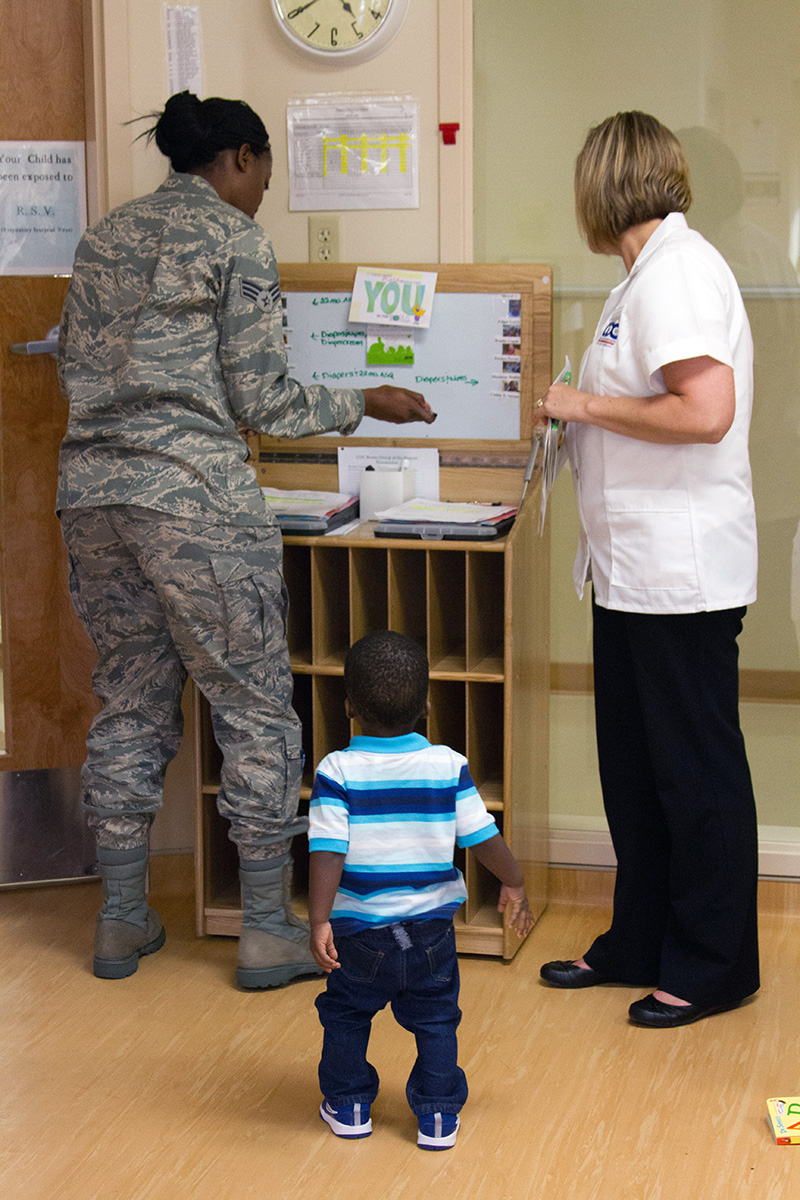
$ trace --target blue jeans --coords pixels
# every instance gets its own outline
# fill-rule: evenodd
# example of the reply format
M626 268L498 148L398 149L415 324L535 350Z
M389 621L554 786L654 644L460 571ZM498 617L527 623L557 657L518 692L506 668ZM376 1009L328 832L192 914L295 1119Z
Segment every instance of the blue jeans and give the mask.
M459 977L452 920L435 919L376 928L348 936L334 936L341 966L328 976L327 989L315 1001L325 1033L319 1071L320 1088L333 1107L373 1103L378 1093L379 1075L366 1056L373 1017L389 1003L397 1022L416 1037L417 1056L405 1090L410 1108L418 1117L438 1112L455 1114L464 1106L468 1093L466 1077L457 1064L457 1028L462 1015L458 1005Z

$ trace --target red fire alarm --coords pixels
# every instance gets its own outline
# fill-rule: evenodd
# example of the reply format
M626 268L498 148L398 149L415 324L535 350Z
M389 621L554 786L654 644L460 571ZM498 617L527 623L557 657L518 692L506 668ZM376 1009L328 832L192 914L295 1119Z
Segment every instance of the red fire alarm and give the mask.
M456 122L439 123L439 128L442 133L444 145L456 145L456 133L460 128L460 124Z

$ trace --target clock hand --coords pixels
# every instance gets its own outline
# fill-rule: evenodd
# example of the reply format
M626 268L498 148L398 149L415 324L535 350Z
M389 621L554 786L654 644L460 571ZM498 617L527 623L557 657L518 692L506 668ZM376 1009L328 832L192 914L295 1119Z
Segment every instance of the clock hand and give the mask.
M287 19L292 20L295 18L308 8L318 1L316 0L308 0L308 2L303 5L297 7L287 14Z
M353 17L355 18L355 15L350 4L345 0L341 0L342 5L343 9L347 12Z

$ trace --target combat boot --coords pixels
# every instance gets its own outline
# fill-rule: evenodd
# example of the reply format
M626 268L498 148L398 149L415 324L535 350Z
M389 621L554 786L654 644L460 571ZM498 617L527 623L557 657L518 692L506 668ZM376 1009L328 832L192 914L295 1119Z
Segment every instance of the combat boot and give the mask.
M132 850L120 850L98 847L98 863L103 889L103 904L98 915L95 935L93 970L96 978L121 979L136 973L140 957L154 953L164 945L165 934L159 915L146 904L147 847L138 847Z
M240 987L250 989L266 989L280 986L299 976L319 976L324 974L314 961L309 946L309 925L293 915L290 908L291 890L291 868L288 853L278 858L254 861L240 860L240 876L243 911L243 923L240 936L236 980Z

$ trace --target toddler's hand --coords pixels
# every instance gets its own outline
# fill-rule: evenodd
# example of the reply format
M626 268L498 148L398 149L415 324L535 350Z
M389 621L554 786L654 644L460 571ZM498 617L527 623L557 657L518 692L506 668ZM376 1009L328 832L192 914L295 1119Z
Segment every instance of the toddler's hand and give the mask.
M534 921L524 887L514 887L502 884L498 904L498 911L504 913L508 908L508 925L515 930L519 939L526 936L534 926Z
M317 926L312 926L310 936L310 947L312 955L315 961L326 973L330 973L332 969L338 969L340 966L330 923L326 922Z

